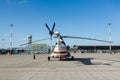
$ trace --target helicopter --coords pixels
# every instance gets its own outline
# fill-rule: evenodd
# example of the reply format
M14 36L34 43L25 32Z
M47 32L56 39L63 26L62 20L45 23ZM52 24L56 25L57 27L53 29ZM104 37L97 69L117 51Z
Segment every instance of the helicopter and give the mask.
M56 43L54 47L55 48L52 48L50 56L48 56L48 61L50 61L52 57L53 58L59 58L60 60L65 59L69 59L74 60L74 56L71 56L70 51L69 53L68 47L67 47L65 42L64 42L63 38L71 38L80 39L91 40L103 42L112 43L109 41L102 40L90 38L81 37L71 36L63 36L59 33L61 32L56 32L58 31L54 32L55 24L54 22L51 30L47 23L45 23L45 25L49 32L50 38L52 41L52 36L55 35L56 35L55 39L56 37Z

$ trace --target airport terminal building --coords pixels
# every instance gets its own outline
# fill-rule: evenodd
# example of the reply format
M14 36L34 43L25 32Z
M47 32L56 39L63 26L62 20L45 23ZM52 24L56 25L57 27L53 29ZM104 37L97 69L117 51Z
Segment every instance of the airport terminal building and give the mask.
M78 45L77 47L77 51L79 51L81 53L109 53L110 49L109 47L111 46L107 45ZM120 45L112 45L111 47L111 51L115 53L120 53Z
M110 49L109 50L109 45L76 45L72 46L74 47L70 46L70 50L71 52L84 53L109 53ZM31 44L25 47L22 47L12 48L12 54L16 54L27 53L39 53L37 54L42 53L50 53L50 47L46 44ZM120 45L112 45L111 47L111 51L115 53L120 53ZM9 51L9 49L0 49L0 54L7 54Z

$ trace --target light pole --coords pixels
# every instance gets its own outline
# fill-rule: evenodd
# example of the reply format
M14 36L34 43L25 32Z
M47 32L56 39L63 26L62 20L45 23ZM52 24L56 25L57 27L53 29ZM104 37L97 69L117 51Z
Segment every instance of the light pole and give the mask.
M111 46L111 40L112 42L111 33L111 27L112 23L108 23L109 31L109 42L110 40L109 45L109 51L111 55L111 49L112 51Z
M97 53L96 46L96 41L94 44L94 53Z
M5 44L6 36L8 35L4 34L2 40L3 43L2 44L3 49L7 48L5 46Z
M3 42L2 47L4 50L4 46L5 44L4 43L5 39L3 37L2 42Z
M13 26L15 25L11 24L10 25L10 51L9 55L13 54L12 53L12 36Z

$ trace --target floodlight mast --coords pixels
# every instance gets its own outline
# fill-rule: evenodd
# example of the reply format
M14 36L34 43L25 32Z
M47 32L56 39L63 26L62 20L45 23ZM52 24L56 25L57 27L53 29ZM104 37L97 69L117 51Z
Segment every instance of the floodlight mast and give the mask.
M109 47L109 53L113 52L112 51L111 46L112 37L111 39L111 27L112 23L108 23L109 31L109 42L110 40Z
M15 25L11 24L10 25L10 50L9 55L13 54L12 53L12 36L13 26Z

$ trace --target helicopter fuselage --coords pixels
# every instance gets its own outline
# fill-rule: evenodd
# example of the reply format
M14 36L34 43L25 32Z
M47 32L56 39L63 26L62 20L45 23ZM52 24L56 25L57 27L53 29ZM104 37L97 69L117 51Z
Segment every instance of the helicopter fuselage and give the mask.
M57 58L67 58L71 56L69 52L66 47L66 45L65 45L63 40L60 36L60 33L58 32L53 33L56 34L57 41L55 46L50 56L50 57Z
M53 50L53 51L50 56L54 58L65 58L70 57L70 53L69 52L66 48L66 46L61 43L61 44L58 45L57 43L56 45Z

